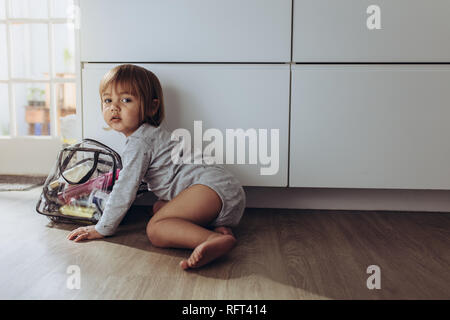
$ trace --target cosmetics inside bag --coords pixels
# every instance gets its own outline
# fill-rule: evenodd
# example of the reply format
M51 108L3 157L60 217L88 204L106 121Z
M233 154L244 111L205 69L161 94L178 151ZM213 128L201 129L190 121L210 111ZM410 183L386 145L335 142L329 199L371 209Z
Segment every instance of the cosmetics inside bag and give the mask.
M62 149L59 153L57 161L45 183L39 200L36 206L37 212L46 216L54 222L71 222L93 224L99 221L107 200L120 173L122 166L120 155L109 147L97 141L85 138L82 142Z

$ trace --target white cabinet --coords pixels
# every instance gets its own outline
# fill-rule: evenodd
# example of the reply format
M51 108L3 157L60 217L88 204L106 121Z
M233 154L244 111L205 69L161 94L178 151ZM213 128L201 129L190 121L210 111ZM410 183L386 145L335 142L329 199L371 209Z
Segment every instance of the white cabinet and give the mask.
M293 67L292 76L291 123L290 146L290 173L289 186L296 187L369 188L437 189L450 189L450 144L447 139L450 135L450 65L298 65Z
M237 164L238 149L236 145L234 164L226 163L225 167L235 174L244 186L287 186L289 110L289 90L290 74L289 65L229 64L218 65L210 64L139 64L155 73L161 81L166 107L166 119L163 126L171 132L178 128L189 129L194 145L194 121L202 121L201 126L203 133L210 128L218 129L224 136L224 162L226 162L226 129L241 129L245 131L255 129L258 141L257 150L257 164L250 164L250 140L246 139L246 157L245 164ZM109 64L85 64L82 75L83 81L83 107L84 137L98 139L119 151L123 148L124 137L113 131L106 131L101 128L106 127L101 114L98 86L102 76L115 65ZM258 129L266 129L268 134L266 146L268 150L265 154L272 158L271 164L263 164L260 157L262 138ZM279 153L271 155L272 148L270 130L279 130ZM275 161L278 161L278 167L274 174L268 175L261 174L261 168L275 168ZM211 142L204 141L203 149Z
M194 121L202 121L202 133L209 129L218 129L226 140L226 129L257 130L257 164L250 164L250 146L247 138L245 164L225 164L245 186L356 188L450 189L450 148L446 145L450 133L450 66L445 64L404 64L410 62L450 62L450 0L433 0L432 4L422 0L380 0L375 3L368 0L124 0L79 0L81 10L80 55L85 67L82 71L84 137L96 138L121 152L125 139L118 133L101 129L106 126L101 116L98 86L102 75L117 63L135 63L154 71L162 83L166 104L166 119L163 125L169 131L179 128L187 128L194 138ZM272 159L277 150L278 168L274 175L264 175L261 170L269 166L261 163L264 151ZM381 29L368 30L367 21L373 13L366 10L373 5L379 6ZM270 130L278 130L278 149L271 147ZM259 129L267 130L268 136L264 150ZM210 143L203 141L203 148Z
M286 62L290 61L291 43L291 0L135 0L80 0L81 18L81 61L94 62Z
M450 0L435 0L431 1L417 0L317 0L294 0L293 29L293 61L298 62L450 62ZM369 25L378 20L372 20L376 13L372 9L366 10L372 5L377 5L379 9L379 15L380 29L369 29L366 24L369 18Z

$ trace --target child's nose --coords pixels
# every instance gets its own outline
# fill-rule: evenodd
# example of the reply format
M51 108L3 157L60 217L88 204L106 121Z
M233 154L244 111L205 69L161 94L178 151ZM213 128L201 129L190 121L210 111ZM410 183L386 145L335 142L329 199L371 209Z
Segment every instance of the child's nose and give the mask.
M117 103L113 103L115 102L111 103L111 109L110 107L111 112L118 112L119 110Z

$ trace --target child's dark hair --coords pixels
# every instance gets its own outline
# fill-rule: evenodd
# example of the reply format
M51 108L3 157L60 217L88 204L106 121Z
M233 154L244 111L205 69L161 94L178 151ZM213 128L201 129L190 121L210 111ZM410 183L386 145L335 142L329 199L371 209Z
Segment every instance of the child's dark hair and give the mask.
M115 87L120 84L121 88L140 99L140 123L148 123L156 127L160 125L164 118L165 114L162 88L159 80L154 73L144 68L130 64L124 64L115 67L105 74L100 83L99 92L101 97L104 92L112 85ZM155 98L159 102L155 105L153 101Z

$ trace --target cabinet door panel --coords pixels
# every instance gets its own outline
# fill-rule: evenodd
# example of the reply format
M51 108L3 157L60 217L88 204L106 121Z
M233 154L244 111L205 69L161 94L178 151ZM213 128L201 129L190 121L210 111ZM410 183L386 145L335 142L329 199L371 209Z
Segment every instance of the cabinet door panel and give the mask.
M450 8L450 0L434 0L430 2L421 0L381 0L374 2L370 0L294 0L293 37L293 60L297 62L450 62L450 20L449 16ZM375 11L367 10L373 4L379 5L379 20L381 29L368 30L367 20L372 23Z
M80 0L81 14L81 61L92 62L265 62L290 62L291 40L291 0L127 0Z
M309 65L293 67L292 77L291 124L290 149L290 186L297 187L368 188L431 189L450 189L450 147L448 140L450 133L450 91L448 87L450 80L450 65L392 65L386 66L370 65Z
M162 126L171 132L178 128L184 128L190 131L192 140L191 144L194 148L194 134L200 130L194 131L194 121L201 121L201 128L203 135L207 129L218 129L223 136L223 160L226 168L235 174L245 186L287 186L288 137L289 117L289 65L250 65L166 64L140 64L156 74L160 80L163 88L166 110L166 119ZM87 64L83 70L83 114L84 136L100 140L121 152L125 138L113 131L105 131L101 128L105 125L101 114L98 87L101 78L105 72L115 65L105 64ZM238 164L238 142L227 138L226 129L234 130L242 129L244 133L255 132L257 140L252 149L249 137L245 139L245 160L243 164ZM226 143L234 143L235 154L233 161L227 162ZM278 153L272 145L270 134L278 129ZM259 144L264 142L260 129L267 129L267 152ZM257 164L250 164L250 150L256 151ZM262 155L266 155L271 159L269 163L263 164ZM203 150L212 142L205 140L201 143ZM271 175L263 174L264 169L272 168Z

